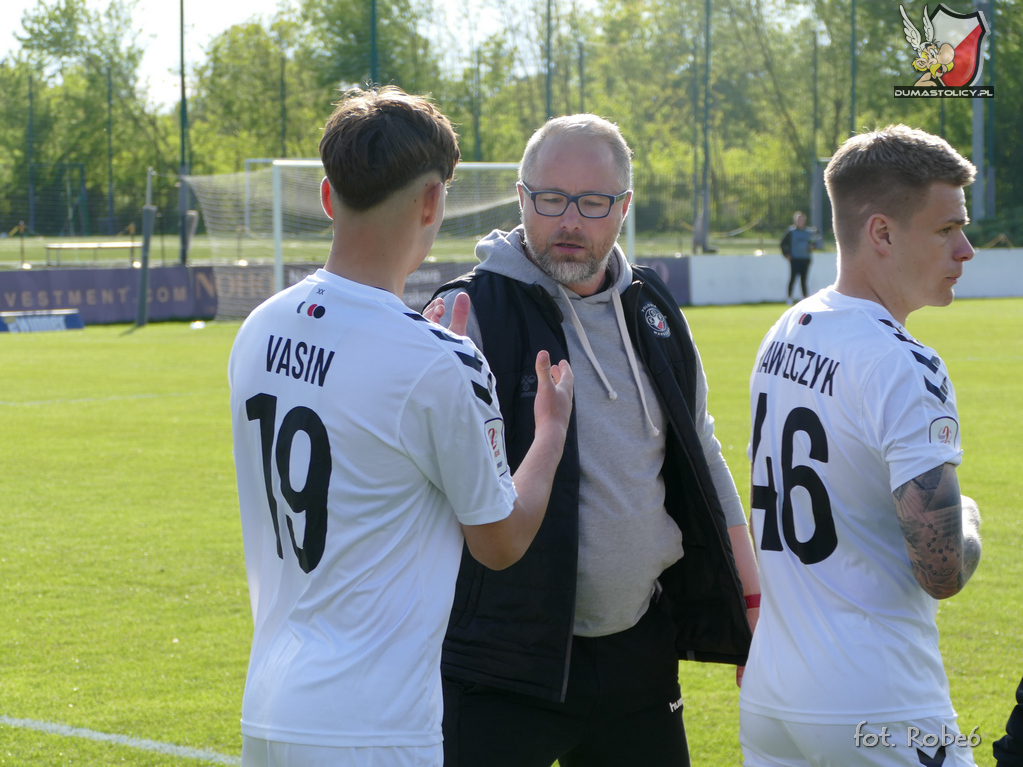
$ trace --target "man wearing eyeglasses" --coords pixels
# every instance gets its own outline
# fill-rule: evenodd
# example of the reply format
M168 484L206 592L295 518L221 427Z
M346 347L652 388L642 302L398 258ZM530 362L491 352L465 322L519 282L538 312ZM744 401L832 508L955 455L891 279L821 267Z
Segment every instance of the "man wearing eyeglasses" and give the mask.
M650 270L628 264L616 241L632 200L631 152L616 126L591 114L549 120L529 141L520 165L519 197L523 224L510 232L494 231L476 246L477 269L447 288L447 312L438 298L425 311L473 338L486 355L496 378L511 466L520 460L533 432L532 404L537 382L527 363L533 348L549 349L554 362L570 358L575 372L575 407L544 523L522 561L501 572L489 571L464 551L443 655L445 767L549 767L557 759L562 767L677 767L689 764L678 674L679 658L744 664L760 589L742 507L707 411L707 383L687 324L666 286Z

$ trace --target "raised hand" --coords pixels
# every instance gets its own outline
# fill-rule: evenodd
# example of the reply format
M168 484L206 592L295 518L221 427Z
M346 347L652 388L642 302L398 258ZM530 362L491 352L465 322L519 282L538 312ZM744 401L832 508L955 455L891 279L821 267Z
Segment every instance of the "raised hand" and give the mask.
M459 292L454 297L451 318L449 329L457 335L466 335L466 330L471 304L468 294ZM433 322L439 323L446 313L446 306L444 297L437 297L427 305L422 314L427 319Z
M534 405L535 432L538 436L543 429L556 429L563 433L560 440L564 439L572 409L574 376L568 361L564 360L552 366L548 351L539 351L535 364L538 384L537 393Z

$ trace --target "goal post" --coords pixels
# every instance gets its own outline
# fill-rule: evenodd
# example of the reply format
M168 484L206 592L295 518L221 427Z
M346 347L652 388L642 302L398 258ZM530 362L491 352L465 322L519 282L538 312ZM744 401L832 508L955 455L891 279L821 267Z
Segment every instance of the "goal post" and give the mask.
M495 227L486 228L495 209L517 205L518 198L514 183L517 179L518 163L486 163L466 162L456 165L455 175L449 188L444 220L439 236L485 234ZM320 176L316 184L316 204L319 205L319 181L324 173L320 159L275 159L271 163L273 201L272 205L274 292L284 289L283 249L284 241L285 190L283 175L288 168L314 169ZM494 174L500 174L503 178L493 179Z
M515 185L519 172L519 163L459 163L455 168L445 206L444 219L438 236L485 234L495 227L487 228L495 209L511 206L518 206L519 198ZM284 264L283 253L284 231L284 185L282 175L285 168L313 168L323 177L323 164L318 160L274 160L271 166L273 177L273 288L276 293L284 288ZM317 180L316 189L316 201L319 206L319 184ZM496 181L493 174L500 174Z
M271 167L272 175L272 192L273 196L272 213L273 255L273 288L275 293L280 292L284 287L283 252L284 228L284 188L282 176L284 167L305 168L312 168L321 173L323 172L321 160L315 159L306 159L304 160L274 160Z
M319 158L288 159L256 158L246 160L244 173L185 177L198 200L205 226L206 239L212 262L243 264L273 263L273 291L286 288L286 263L322 263L332 235L331 222L322 209L318 191L324 172ZM434 253L470 255L477 241L495 229L510 230L521 221L517 193L518 163L459 162L448 190L444 220L439 230ZM634 250L635 216L626 218L624 246L631 261Z

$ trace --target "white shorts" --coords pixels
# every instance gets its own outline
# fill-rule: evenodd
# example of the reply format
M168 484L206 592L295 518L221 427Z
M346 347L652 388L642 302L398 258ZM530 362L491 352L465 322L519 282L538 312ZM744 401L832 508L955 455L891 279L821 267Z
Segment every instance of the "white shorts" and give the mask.
M793 723L740 710L740 737L745 767L920 767L924 765L941 765L945 767L975 767L969 733L961 735L953 719L929 718L906 722L866 723L859 725L837 725ZM974 746L978 739L974 733ZM944 757L937 753L943 749Z
M424 747L324 747L268 741L243 735L242 767L443 767L443 744Z

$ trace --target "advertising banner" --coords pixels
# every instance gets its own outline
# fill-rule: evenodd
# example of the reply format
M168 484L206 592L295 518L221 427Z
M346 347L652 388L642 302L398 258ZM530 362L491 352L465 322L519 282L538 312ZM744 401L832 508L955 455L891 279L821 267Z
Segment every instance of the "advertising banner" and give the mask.
M140 270L131 268L105 269L59 269L0 271L0 312L46 311L60 309L77 309L85 324L134 323L137 311ZM150 321L213 319L217 312L217 291L212 267L154 267L149 270L148 304Z
M687 306L691 304L690 273L690 257L637 257L636 264L652 268L665 283L680 306Z

